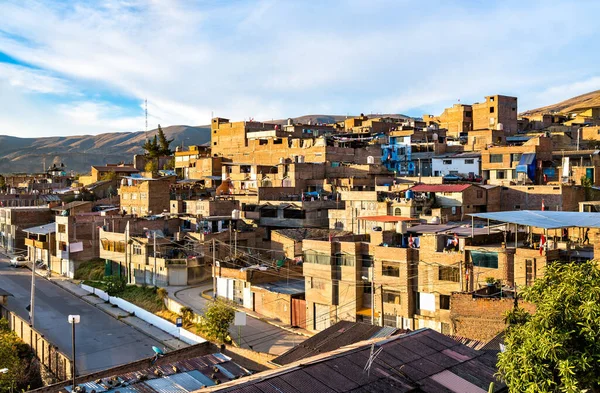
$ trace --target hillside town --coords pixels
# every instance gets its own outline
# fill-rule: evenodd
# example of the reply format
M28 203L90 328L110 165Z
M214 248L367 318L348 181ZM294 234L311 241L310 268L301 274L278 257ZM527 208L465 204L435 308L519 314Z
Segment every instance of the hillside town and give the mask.
M85 174L71 173L68 162L51 162L41 174L3 174L0 180L0 249L22 284L0 280L0 310L18 336L32 347L50 381L35 391L41 392L148 392L268 392L364 391L383 392L508 392L506 382L497 378L497 357L503 348L508 313L518 308L535 314L537 307L519 295L543 278L552 264L587 262L600 254L600 106L581 106L563 112L519 113L517 97L490 95L473 104L455 103L438 115L424 114L420 118L370 115L349 116L335 123L245 120L212 117L209 142L174 146L160 128L128 162L98 162ZM75 321L54 319L49 309L62 303L80 302L154 341L129 347L129 341L114 341L132 356L117 359L99 330L80 334L75 352ZM232 312L222 336L214 336L193 328L207 317L207 307L219 303ZM161 312L119 295L118 285L161 295ZM74 300L52 294L60 289Z

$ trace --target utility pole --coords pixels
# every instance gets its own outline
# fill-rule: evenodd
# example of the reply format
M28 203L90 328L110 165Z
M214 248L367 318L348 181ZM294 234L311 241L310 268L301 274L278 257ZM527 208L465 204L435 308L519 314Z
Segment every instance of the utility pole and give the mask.
M80 315L69 315L68 318L69 323L72 325L72 390L70 391L75 392L75 388L76 384L75 385L76 371L76 351L75 342L76 344L75 335L75 325L80 322Z
M381 322L380 326L384 327L384 307L383 290L383 286L381 283L380 287L381 301Z
M36 265L35 261L32 261L32 275L31 288L30 309L29 313L30 315L30 322L32 329L34 326L34 312L35 290L35 269Z
M212 240L212 257L213 277L213 296L217 295L216 294L216 242L214 237Z
M157 264L156 245L156 232L154 229L153 234L153 242L154 270L154 274L153 278L154 282L154 287L158 286L157 285Z

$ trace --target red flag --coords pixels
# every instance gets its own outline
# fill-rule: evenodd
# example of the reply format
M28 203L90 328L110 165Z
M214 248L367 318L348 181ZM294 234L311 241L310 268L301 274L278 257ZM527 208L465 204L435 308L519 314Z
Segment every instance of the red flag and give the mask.
M412 234L410 234L409 239L409 248L413 248L414 242Z
M540 255L544 254L543 253L544 245L545 247L546 240L545 236L542 234L540 241Z

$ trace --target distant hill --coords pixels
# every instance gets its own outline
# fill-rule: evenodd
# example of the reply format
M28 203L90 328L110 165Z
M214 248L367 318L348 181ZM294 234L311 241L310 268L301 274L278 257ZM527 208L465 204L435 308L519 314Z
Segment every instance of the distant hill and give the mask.
M54 163L58 164L64 163L67 169L80 173L89 173L91 165L103 165L109 163L132 162L133 155L143 153L142 146L146 137L146 133L142 131L136 132L112 133L63 137L24 138L0 135L0 173L42 173L44 162L47 167ZM203 144L210 141L210 125L197 126L176 125L162 128L168 139L175 139L171 145L173 149L182 144L186 146ZM342 115L320 115L316 114L292 118L297 123L332 123L348 118ZM368 117L389 117L406 119L408 116L393 114L373 114ZM270 121L274 123L285 123L287 119ZM157 130L148 131L148 136L152 137Z
M27 173L42 172L44 161L47 167L53 163L64 163L68 170L72 170L78 173L89 173L91 165L103 165L107 163L132 162L134 154L143 153L142 147L147 133L143 132L108 133L96 135L89 135L62 137L22 138L7 136L0 136L0 173ZM180 125L162 128L167 138L173 139L172 148L183 143L185 145L202 144L210 141L210 126L189 126ZM157 130L148 131L148 136L153 136Z
M531 110L521 113L522 116L532 116L551 113L566 114L582 108L600 106L600 90L599 90L577 96L555 104Z

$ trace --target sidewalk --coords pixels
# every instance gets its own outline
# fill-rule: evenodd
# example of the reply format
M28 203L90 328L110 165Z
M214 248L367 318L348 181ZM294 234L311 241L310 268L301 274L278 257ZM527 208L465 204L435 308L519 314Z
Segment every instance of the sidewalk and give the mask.
M106 313L139 331L161 343L168 348L172 350L188 347L188 344L180 340L175 336L176 332L172 335L165 332L117 307L110 304L99 298L95 295L89 293L67 278L54 275L49 278L44 277L54 284L59 286L67 291Z
M313 335L302 329L297 329L285 325L278 321L271 320L260 315L252 311L240 307L238 310L246 313L251 318L247 318L246 325L240 327L232 325L229 330L230 337L243 348L274 355L279 355L283 353L306 340L307 337ZM212 300L212 281L189 287L168 287L168 296L175 301L189 307L197 314L202 315L205 308Z

